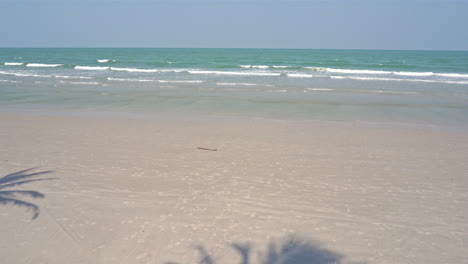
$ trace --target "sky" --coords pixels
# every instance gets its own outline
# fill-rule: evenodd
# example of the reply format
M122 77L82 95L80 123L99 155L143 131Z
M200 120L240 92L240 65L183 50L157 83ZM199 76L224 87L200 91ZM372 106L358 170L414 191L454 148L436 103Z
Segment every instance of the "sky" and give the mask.
M405 50L468 50L468 0L249 0L32 0L0 0L0 47L156 47L179 48L290 48L321 49L382 49Z

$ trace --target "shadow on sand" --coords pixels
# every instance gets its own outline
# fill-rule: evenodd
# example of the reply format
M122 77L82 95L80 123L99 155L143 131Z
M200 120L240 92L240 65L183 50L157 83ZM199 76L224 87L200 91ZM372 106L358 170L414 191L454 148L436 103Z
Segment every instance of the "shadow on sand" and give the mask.
M43 198L46 196L38 191L30 190L7 190L14 187L37 181L51 180L57 178L48 178L32 179L35 177L46 174L52 173L53 171L30 172L36 168L28 169L9 174L5 176L0 178L0 204L7 205L12 204L12 205L25 207L33 211L33 215L32 220L36 219L39 214L39 207L35 204L19 199L18 200L18 196L21 196L33 198Z
M265 252L253 252L253 248L251 244L247 243L234 243L229 246L240 256L240 264L315 264L337 264L344 263L344 256L341 254L322 247L318 243L306 240L297 236L289 236L286 238L279 242L273 241L269 243ZM200 264L216 264L216 262L213 258L202 245L199 245L194 248L199 252L200 258L198 262ZM257 261L251 262L255 255ZM174 262L168 262L165 264L177 264ZM356 262L351 263L358 264ZM350 263L349 261L345 263Z

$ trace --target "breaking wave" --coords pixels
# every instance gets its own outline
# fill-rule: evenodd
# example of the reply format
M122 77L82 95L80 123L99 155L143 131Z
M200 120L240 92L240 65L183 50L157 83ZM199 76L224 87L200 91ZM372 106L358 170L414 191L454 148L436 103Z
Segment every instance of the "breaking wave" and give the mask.
M268 72L247 72L227 71L215 71L197 70L189 70L188 72L191 74L197 74L216 75L229 75L248 76L280 76L281 74L282 73Z
M147 73L151 73L160 72L160 70L158 69L147 69L129 68L111 67L110 66L110 70L116 71L131 72Z
M25 64L21 62L5 62L4 65L9 66L19 66Z
M41 68L50 67L59 67L64 65L62 64L51 64L35 63L29 63L25 65L27 66L25 67L37 67Z
M110 67L96 66L75 66L74 69L81 70L108 70L109 68Z

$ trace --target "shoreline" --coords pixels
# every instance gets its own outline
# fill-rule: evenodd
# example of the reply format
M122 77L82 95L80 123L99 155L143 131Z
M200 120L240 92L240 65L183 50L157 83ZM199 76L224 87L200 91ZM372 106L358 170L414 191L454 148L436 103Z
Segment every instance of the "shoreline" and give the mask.
M399 121L361 119L356 120L334 119L329 117L321 119L308 119L297 117L276 117L261 115L255 116L239 113L190 112L183 111L177 112L166 110L160 112L153 110L143 110L91 109L64 109L37 107L38 108L31 107L27 108L23 107L0 107L0 115L7 115L49 117L66 117L88 119L136 120L149 121L167 121L221 123L268 123L301 124L309 126L334 126L372 128L431 131L466 134L468 133L468 125L444 123Z
M122 262L127 263L193 263L205 250L218 263L238 263L240 258L232 243L251 243L251 260L254 264L270 244L292 236L297 236L311 242L293 245L309 252L320 252L340 263L462 263L467 261L464 245L468 240L467 208L468 135L464 133L391 127L387 128L323 123L234 121L222 119L222 123L211 120L175 120L58 116L33 116L1 113L0 134L0 177L32 168L28 173L55 171L42 177L58 178L54 180L33 182L10 189L39 191L44 194L44 198L20 197L39 206L39 216L32 221L31 212L20 206L1 205L0 230L8 239L0 241L0 253L7 262L92 263ZM208 152L199 148L218 149Z

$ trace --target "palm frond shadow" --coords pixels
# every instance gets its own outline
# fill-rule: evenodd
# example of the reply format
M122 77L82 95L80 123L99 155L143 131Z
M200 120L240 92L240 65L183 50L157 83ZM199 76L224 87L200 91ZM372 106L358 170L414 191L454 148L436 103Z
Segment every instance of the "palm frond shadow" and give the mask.
M279 242L272 241L269 243L265 252L257 252L258 262L251 262L253 255L252 245L248 243L234 243L229 246L238 253L241 259L240 264L251 264L255 263L264 264L338 264L343 263L344 259L343 255L337 252L324 248L317 243L306 240L296 236L289 236L286 238ZM202 245L199 245L194 248L199 252L200 257L198 263L201 264L217 264L214 259Z
M40 192L32 190L4 190L14 187L23 185L29 183L38 181L51 180L57 178L46 178L34 179L34 177L54 172L52 171L31 172L37 168L28 169L9 174L5 176L0 178L0 204L7 205L11 204L15 206L19 206L24 207L33 211L33 220L37 218L39 214L39 207L35 204L24 200L18 199L18 195L19 196L27 197L35 199L39 198L43 198L46 196Z

